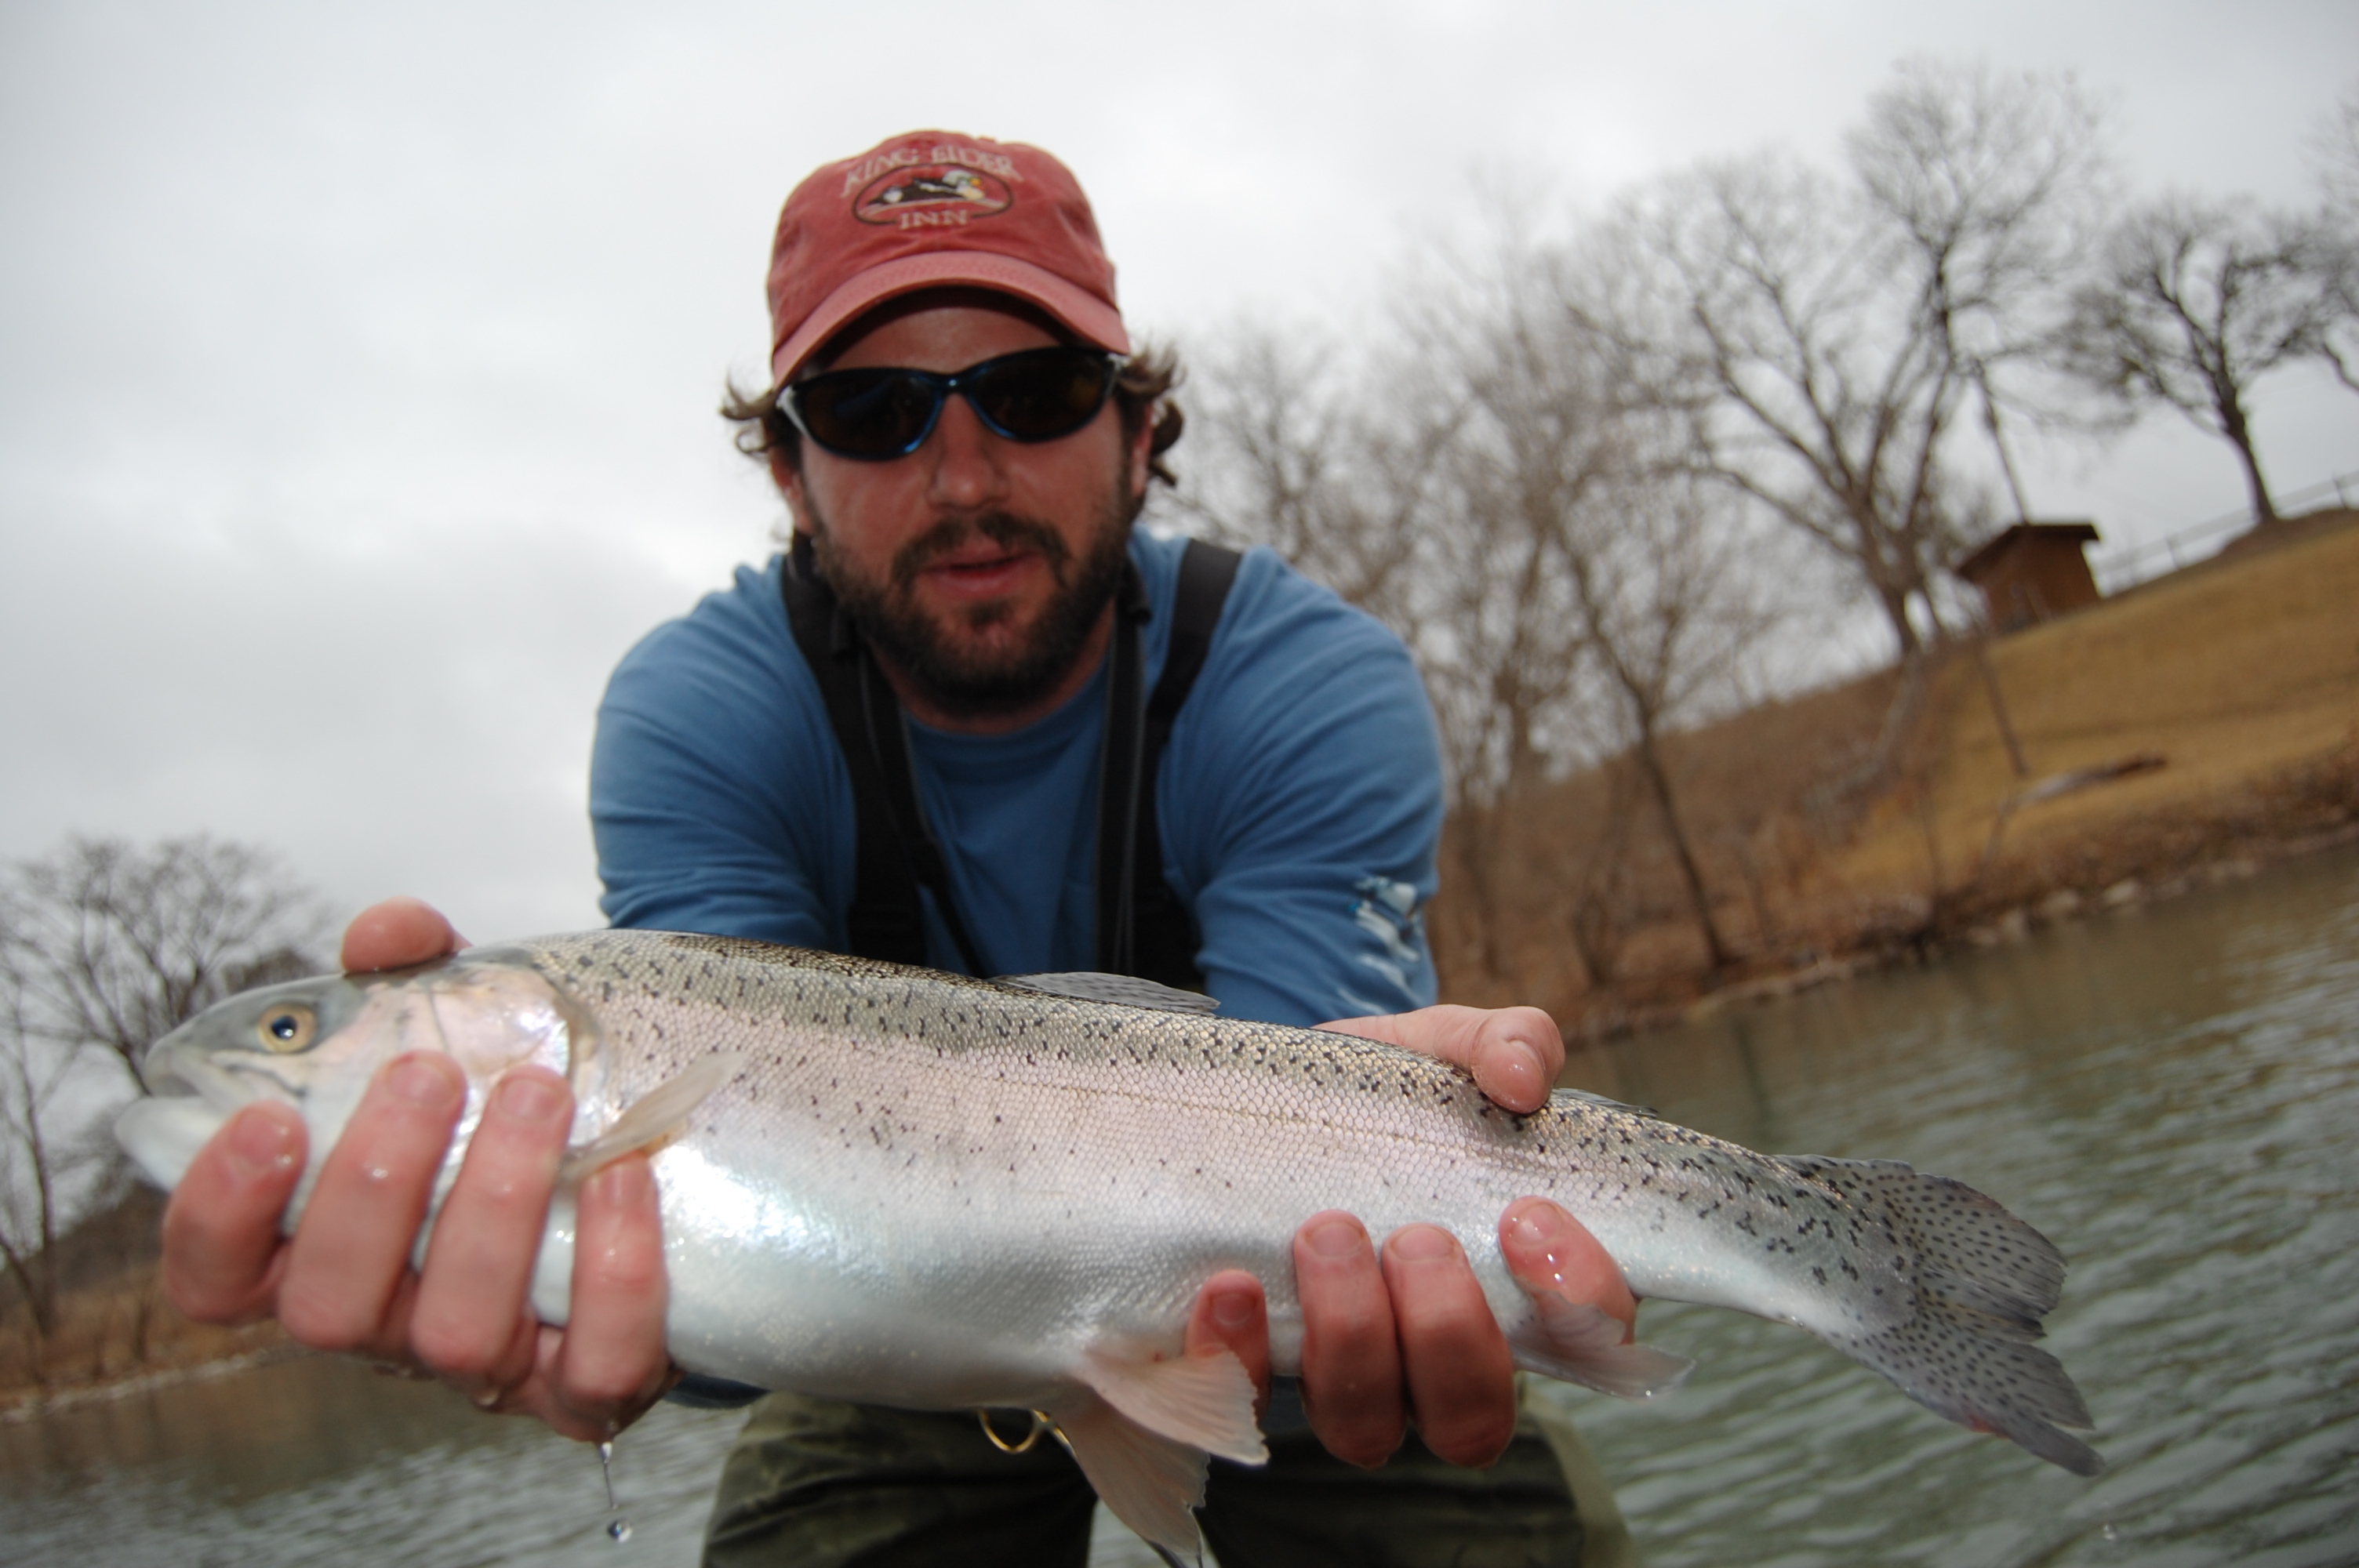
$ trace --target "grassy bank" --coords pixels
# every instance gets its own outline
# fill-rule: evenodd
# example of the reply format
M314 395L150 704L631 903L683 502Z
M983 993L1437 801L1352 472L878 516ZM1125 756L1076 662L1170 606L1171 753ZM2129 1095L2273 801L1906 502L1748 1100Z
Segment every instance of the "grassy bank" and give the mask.
M82 1225L60 1241L62 1284L56 1326L47 1336L36 1335L24 1302L13 1297L0 1315L0 1414L150 1376L170 1375L242 1356L276 1352L288 1343L274 1323L227 1330L191 1323L164 1301L157 1273L162 1196L141 1187Z
M1511 819L1495 827L1493 908L1474 911L1456 886L1437 903L1433 924L1446 995L1463 1001L1538 1000L1577 1033L1634 1028L1711 996L1777 989L1968 941L1995 941L2093 904L2162 895L2353 830L2359 812L2359 513L2335 513L2281 526L2281 534L1986 647L1989 679L1968 649L1943 654L1888 737L1900 677L1894 672L1747 713L1673 741L1671 773L1722 932L1738 964L1713 973L1660 827L1619 762L1572 776L1515 804ZM1997 718L2003 703L2028 771L2017 774ZM1454 853L1468 852L1467 825L1453 822ZM2111 781L2061 785L2133 763Z

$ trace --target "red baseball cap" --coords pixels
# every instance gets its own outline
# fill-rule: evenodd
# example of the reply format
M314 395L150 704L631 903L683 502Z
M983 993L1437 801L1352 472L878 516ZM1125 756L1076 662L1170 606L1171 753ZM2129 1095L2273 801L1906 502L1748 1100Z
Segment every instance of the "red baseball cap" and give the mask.
M1010 294L1040 308L1088 343L1122 354L1131 350L1116 300L1114 266L1105 255L1088 200L1070 169L1038 147L940 131L917 131L889 139L856 157L821 168L791 192L779 217L766 287L773 330L773 384L782 384L840 329L884 300L931 287L973 286Z

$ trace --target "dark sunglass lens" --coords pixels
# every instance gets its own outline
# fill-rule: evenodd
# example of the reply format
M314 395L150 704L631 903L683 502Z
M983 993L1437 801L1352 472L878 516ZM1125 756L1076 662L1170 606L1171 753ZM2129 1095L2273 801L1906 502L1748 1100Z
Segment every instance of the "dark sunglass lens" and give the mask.
M1046 440L1071 434L1088 423L1103 405L1112 384L1113 365L1105 356L1086 351L1049 350L1011 356L988 367L971 383L971 396L986 420L1005 434L1018 440Z
M883 369L830 373L802 384L796 389L796 408L813 438L828 449L853 457L887 457L908 451L923 437L939 406L940 392L904 371Z

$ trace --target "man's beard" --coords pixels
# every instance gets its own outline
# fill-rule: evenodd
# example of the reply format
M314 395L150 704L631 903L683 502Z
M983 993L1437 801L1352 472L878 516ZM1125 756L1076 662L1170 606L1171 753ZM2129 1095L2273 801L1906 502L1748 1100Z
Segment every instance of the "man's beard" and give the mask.
M1071 670L1120 582L1131 525L1141 505L1119 484L1100 509L1097 524L1078 557L1053 529L1037 520L996 511L945 519L896 552L886 582L863 576L846 561L814 507L812 544L816 561L837 599L875 649L930 706L959 718L987 719L1022 710L1049 692ZM1021 643L997 649L973 648L952 636L942 620L920 607L914 593L919 577L932 562L966 546L976 534L1009 551L1028 550L1038 556L1054 579L1055 589ZM1004 600L949 613L978 633L1008 619L1012 607Z

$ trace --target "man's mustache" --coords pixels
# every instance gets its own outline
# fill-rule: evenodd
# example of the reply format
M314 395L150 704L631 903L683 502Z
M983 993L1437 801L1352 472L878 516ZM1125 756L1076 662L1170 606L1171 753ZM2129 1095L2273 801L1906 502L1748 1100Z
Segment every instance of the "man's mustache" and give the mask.
M1011 514L996 511L944 519L897 552L890 573L895 589L905 592L913 588L919 575L938 559L963 549L976 535L1009 552L1028 550L1041 556L1058 582L1063 583L1071 554L1061 536L1047 524Z

